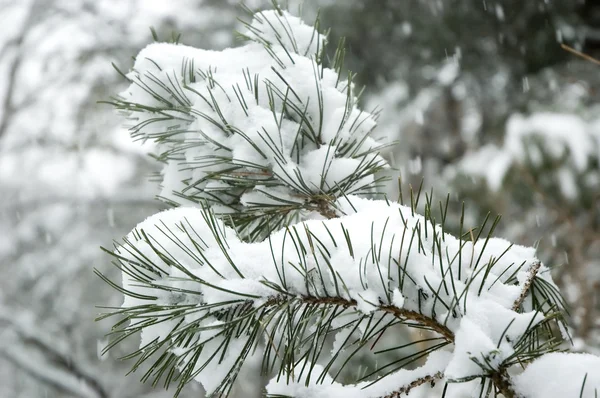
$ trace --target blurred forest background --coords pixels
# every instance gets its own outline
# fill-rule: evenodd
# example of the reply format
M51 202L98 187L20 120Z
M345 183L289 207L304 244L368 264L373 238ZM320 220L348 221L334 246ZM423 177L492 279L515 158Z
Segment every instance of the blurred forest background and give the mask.
M593 57L600 57L600 2L589 0L339 0L305 0L301 12L297 1L290 1L290 10L312 23L319 8L322 28L330 28L332 48L343 35L347 42L346 67L358 74L357 83L366 87L361 101L366 110L382 109L376 136L399 142L384 154L395 168L389 175L401 175L404 194L424 180L423 191L433 188L440 200L450 191L452 222L457 232L464 202L464 225L478 225L490 213L504 216L493 234L523 245L537 245L539 257L552 268L571 308L574 349L600 353L600 65L561 49L561 42ZM95 323L99 302L120 305L122 297L93 274L94 267L114 278L118 272L99 248L109 246L147 216L166 207L153 197L158 190L149 176L158 171L158 164L146 155L153 148L132 142L110 106L96 104L125 89L126 83L111 66L113 62L126 72L132 65L131 57L153 40L149 27L154 27L159 39L170 40L178 32L184 44L216 50L237 44L232 31L240 26L236 19L244 13L234 0L0 0L0 234L0 397L170 397L173 392L140 384L141 373L125 376L132 363L118 361L117 349L102 357L108 323ZM200 387L191 385L181 396L201 397ZM246 1L252 9L269 7L269 1ZM399 185L393 179L387 191L396 200ZM260 381L250 377L245 381L258 393ZM240 387L248 397L248 384Z

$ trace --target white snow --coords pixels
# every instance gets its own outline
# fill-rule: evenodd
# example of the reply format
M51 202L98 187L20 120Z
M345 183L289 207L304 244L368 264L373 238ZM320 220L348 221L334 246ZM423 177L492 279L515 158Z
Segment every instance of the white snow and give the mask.
M400 289L394 289L393 294L392 303L395 307L399 308L403 308L405 300L403 295L402 294L399 290Z
M524 372L513 378L515 386L526 398L538 398L555 397L592 398L600 395L600 357L589 354L561 353L550 353L536 360L526 368Z

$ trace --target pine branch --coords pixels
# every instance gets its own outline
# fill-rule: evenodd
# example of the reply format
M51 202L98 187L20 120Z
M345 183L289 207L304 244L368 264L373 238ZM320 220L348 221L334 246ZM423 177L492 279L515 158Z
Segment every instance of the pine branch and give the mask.
M564 300L532 250L491 237L501 218L486 216L480 228L464 228L464 207L457 239L446 232L448 202L434 206L433 193L425 193L424 216L417 215L423 187L410 191L410 207L372 199L383 180L377 174L387 166L378 153L384 145L368 137L375 125L375 116L358 110L351 74L342 88L343 39L329 68L324 52L325 37L275 5L274 11L256 13L241 36L250 42L241 50L231 49L220 58L203 51L153 45L138 56L133 71L126 75L132 86L112 103L132 121L131 133L135 138L155 140L159 149L157 159L164 163L162 197L170 204L198 203L203 210L180 208L159 214L139 225L112 254L124 277L122 286L98 273L101 278L125 295L125 305L101 317L118 316L109 348L143 331L141 347L125 357L136 360L133 370L152 357L155 362L141 379L178 383L176 394L192 379L203 383L209 395L227 395L250 353L264 348L263 373L276 374L273 392L284 384L319 385L335 380L360 351L380 344L384 332L395 325L433 332L437 337L377 350L373 355L394 352L421 342L416 353L399 353L389 361L365 372L353 387L376 391L379 382L394 374L403 374L396 391L376 395L396 397L441 378L450 383L480 382L482 397L500 392L507 398L518 396L509 373L557 349L563 338L556 335L557 328L564 332ZM437 350L453 346L451 358L419 368L418 376L405 369L427 357L439 358ZM240 59L249 59L248 64L231 68ZM333 335L335 348L326 356ZM526 268L527 280L520 278Z
M415 311L409 310L391 305L380 305L375 308L380 312L388 313L403 321L413 321L434 331L442 336L451 343L454 339L454 333L447 327L428 317ZM300 296L299 300L305 304L320 305L333 305L348 308L357 306L357 300L350 300L339 297L324 297ZM270 297L265 305L280 305L290 299L284 296Z
M495 372L491 377L494 384L497 390L506 398L515 398L519 396L514 390L514 386L510 383L510 377L505 367L501 367L498 372Z
M587 54L581 52L563 43L561 43L561 48L575 55L584 59L597 65L600 65L600 60L597 59Z
M371 235L370 251L358 260L354 240L341 224L328 226L324 221L320 233L305 227L294 226L283 235L260 244L270 253L277 276L266 277L270 271L263 267L259 283L270 292L257 295L243 290L219 287L220 281L237 283L230 277L223 279L227 268L233 269L245 284L252 282L245 275L254 272L252 263L246 263L235 253L244 253L244 248L225 238L233 233L224 229L210 212L192 212L174 225L149 220L128 238L124 247L115 255L126 278L137 282L121 288L114 286L138 301L156 301L158 296L150 290L170 292L170 303L180 302L178 295L204 297L215 288L226 294L221 302L214 302L208 306L199 304L144 306L125 308L114 313L126 315L117 325L130 321L131 325L114 331L124 338L147 327L167 321L174 325L171 332L132 356L140 356L139 364L164 347L175 347L183 341L195 341L180 359L154 365L150 370L159 376L176 363L191 370L194 366L191 353L202 349L209 341L196 338L199 333L217 328L219 338L243 340L248 347L257 345L261 335L269 341L267 352L274 351L273 359L266 362L267 370L273 369L277 358L281 363L280 373L286 374L297 356L318 358L328 335L332 333L331 322L342 314L354 314L347 328L377 316L381 321L390 314L398 324L433 331L445 340L433 348L456 343L454 319L464 317L467 312L468 292L480 296L498 283L508 286L518 283L514 276L525 264L515 268L511 260L503 258L512 246L495 256L485 265L479 264L486 246L491 245L489 236L478 244L479 236L472 235L473 242L462 242L458 252L446 246L446 260L442 255L441 243L450 244L449 237L437 235L438 227L407 208L395 213L395 206L384 202L382 208L393 212L387 216L379 214L378 218L384 224L379 239ZM414 308L394 305L390 293L379 293L379 297L370 299L371 315L361 314L361 303L350 296L348 289L368 289L352 285L339 274L341 264L331 263L336 250L346 250L359 264L358 273L362 275L363 258L381 265L383 242L394 236L385 237L389 218L394 213L396 218L394 225L405 225L398 249L408 257L395 260L397 276L389 269L384 276L379 268L382 292L389 292L389 283L398 284L402 295L411 298ZM527 362L557 348L552 342L553 331L548 325L556 320L556 306L552 304L537 318L537 312L529 312L530 325L509 340L502 337L511 335L511 321L498 341L498 348L508 340L516 353L505 358L500 365L492 365L485 356L472 358L484 371L485 378L493 382L498 390L508 394L510 383L505 372L513 364ZM420 282L419 271L406 269L410 256L431 251L431 259L439 259L440 285L432 285L426 277ZM542 285L538 288L545 298L537 305L538 293L533 292L535 273L542 267L538 261L532 261L528 281L520 286L520 295L524 297L532 292L534 310L541 311L554 293ZM368 328L359 340L347 340L342 347L362 347L380 336L384 329ZM451 287L444 277L453 274L460 251L468 252L462 278L452 277ZM297 260L281 258L286 240L297 249ZM210 263L203 253L212 246L223 254L222 261L212 254ZM177 326L191 313L203 314L184 328ZM176 269L187 277L168 281L169 269ZM356 198L346 197L357 215L362 214ZM347 248L330 231L342 229ZM203 323L213 318L226 323L219 327ZM428 198L425 213L433 220L432 203ZM280 334L288 336L285 345L273 336ZM233 374L222 387L227 390L235 378ZM187 267L197 261L202 267L194 271ZM424 346L418 355L427 355L431 347ZM304 282L289 285L300 274ZM175 284L177 280L190 285L184 289ZM307 259L312 259L315 268L308 269ZM306 327L312 324L318 328L310 333ZM173 255L174 248L185 250L179 255ZM143 245L147 245L154 254L150 257ZM505 264L495 274L494 267L501 263ZM401 367L414 360L407 356ZM440 309L447 312L447 316L437 316ZM335 217L326 223L340 223ZM390 245L390 266L394 256ZM420 283L427 287L414 290ZM176 245L171 248L166 244L170 241ZM213 280L212 274L220 275L217 280ZM243 363L246 353L238 359ZM419 202L413 197L413 207ZM180 383L189 381L187 375ZM512 276L505 273L512 268Z
M225 293L241 298L236 301L215 303L214 311L209 307L204 308L195 306L176 306L172 307L162 306L151 308L140 307L141 313L134 308L121 310L117 313L132 313L125 320L133 321L137 319L141 321L121 330L115 329L116 333L127 335L131 332L135 332L156 322L169 319L175 320L180 319L190 312L200 312L205 313L199 320L208 319L212 316L216 316L218 320L228 319L228 323L218 328L222 329L219 335L241 338L244 334L240 334L240 330L246 330L251 325L250 333L253 337L247 341L246 345L254 345L261 334L260 330L272 330L266 334L274 333L280 326L290 324L282 328L280 333L292 333L288 336L289 344L305 356L318 356L325 338L331 332L328 327L306 335L304 327L297 332L296 328L297 322L314 322L313 318L330 317L328 324L336 317L348 310L355 314L359 314L359 302L355 299L341 296L342 291L341 286L348 290L347 282L338 277L334 279L337 293L333 292L326 286L323 273L326 268L340 265L330 264L328 260L331 256L330 250L340 246L330 234L333 246L324 245L323 238L306 228L305 238L301 238L294 226L295 233L290 232L289 237L294 246L299 249L298 266L288 262L292 268L286 272L282 265L275 264L279 277L278 283L268 279L263 279L259 282L272 291L280 294L270 294L261 299L257 296L250 296L241 291L232 291L228 289ZM446 344L455 344L455 333L446 322L442 323L436 314L436 303L446 308L449 313L464 314L467 308L460 302L467 297L469 289L481 294L485 281L485 276L481 284L473 285L473 281L477 279L478 274L489 276L494 275L491 270L503 256L492 260L487 266L477 266L477 262L471 259L471 267L476 273L472 276L464 275L464 281L457 280L452 283L466 283L466 289L461 293L455 292L448 297L442 295L444 283L443 278L438 287L432 286L425 278L426 292L419 290L417 296L418 306L413 309L399 307L391 303L392 299L389 295L378 298L379 303L371 303L373 310L372 314L392 315L400 323L409 327L420 328L433 331L442 336ZM126 257L117 256L122 265L123 272L149 288L170 291L174 293L203 295L200 290L196 292L192 290L176 290L172 283L165 285L164 282L156 283L153 278L162 279L167 271L164 266L148 260L147 255L141 256L142 251L128 239L127 244L131 247L126 250L132 254L136 253L134 262ZM236 260L227 255L222 266L217 263L206 263L202 251L206 250L206 240L200 232L204 227L192 221L191 214L185 220L186 225L194 226L194 235L182 224L176 228L183 237L177 237L174 233L175 229L164 224L157 230L172 241L177 243L178 248L196 247L200 250L197 255L189 251L190 256L221 275L226 267L234 267L243 279L248 271L235 264ZM143 228L135 232L135 236L152 245L155 252L167 266L174 267L188 273L189 280L209 289L220 289L215 283L207 281L208 275L199 277L179 265L183 259L173 256L164 245L158 235L152 235L151 229ZM553 346L544 346L537 348L526 345L529 340L523 338L513 344L519 349L514 357L505 358L508 364L514 362L516 357L518 361L527 361L540 355L548 350L552 350ZM231 250L233 253L244 252L244 248L234 248L220 237L225 233L209 216L203 215L204 219L212 237L217 239L217 246L222 249L224 255ZM413 250L425 251L423 244L425 238L424 234L427 229L423 229L421 221L417 221L412 228L412 236L410 244L406 247L407 255ZM179 332L174 330L155 348L160 348L169 340L180 341L192 339L195 334L201 332L205 328L198 322L188 328L189 332ZM269 350L274 350L276 357L284 363L290 363L296 355L286 349L282 352L279 343L268 336ZM505 366L498 367L481 363L482 368L486 369L486 377L498 383L502 382L507 378L504 374ZM291 277L290 272L303 274L306 293L297 293L300 286L292 288L283 273L287 273ZM370 340L379 336L382 330L370 329L361 339L360 346L364 345ZM534 322L532 317L532 323L526 328L526 333L538 333L546 327L544 322ZM319 252L321 260L315 257L316 264L322 266L309 271L305 267L306 258L314 256ZM141 296L129 290L122 290L127 295L144 300L156 300L155 296ZM142 269L156 273L156 277L150 278L144 275L136 276ZM400 275L416 283L416 276L404 270ZM433 250L444 240L434 233ZM442 276L450 271L452 262L449 258L448 270L444 272L444 264L440 263ZM269 244L271 252L276 247L280 247L280 243L270 242L264 242ZM347 236L349 254L353 253L351 238ZM474 246L471 250L471 258L482 258L481 254L475 255ZM383 277L381 283L386 286L391 275ZM366 315L362 315L351 322L361 322L365 319ZM410 287L404 287L402 292L410 297ZM525 292L535 285L531 283L521 288ZM495 386L498 390L507 388L505 383ZM420 306L426 302L430 303L424 308L430 308L428 313ZM409 220L401 216L399 220L404 219L405 227L410 230L407 224ZM335 275L335 270L330 269L326 275ZM316 339L322 343L310 344L311 339ZM421 350L425 355L430 348L426 347ZM290 309L292 313L285 315L284 309ZM375 262L381 256L373 253ZM407 217L413 210L405 209ZM194 239L188 243L181 238ZM273 259L277 259L279 255L272 253ZM496 283L501 276L493 276ZM506 276L506 282L510 282L512 277ZM524 354L526 349L527 359L521 359ZM539 269L542 265L536 265L532 269ZM259 298L258 306L252 302ZM300 313L304 314L298 319L294 318ZM143 319L147 319L153 323L147 324ZM348 341L346 345L350 346L355 343ZM205 343L198 341L199 348ZM266 319L258 323L253 323L260 319ZM140 358L147 359L147 353ZM447 295L452 291L448 286ZM356 204L356 200L348 198L352 202ZM500 337L499 346L504 341ZM552 320L551 314L546 320ZM434 216L429 210L427 214ZM197 239L199 243L192 243ZM160 318L155 314L161 314ZM276 323L273 319L279 319ZM281 371L287 368L283 366ZM517 268L515 273L521 268Z

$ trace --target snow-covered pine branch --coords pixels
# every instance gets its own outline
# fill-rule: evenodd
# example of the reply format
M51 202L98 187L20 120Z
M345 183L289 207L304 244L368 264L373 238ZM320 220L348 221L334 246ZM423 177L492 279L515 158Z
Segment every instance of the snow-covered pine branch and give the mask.
M590 396L600 390L600 359L591 355L553 354L568 337L562 299L546 267L535 258L535 250L490 237L498 218L484 235L483 229L462 231L457 238L444 231L447 206L435 204L426 194L425 217L415 214L419 197L412 197L411 206L367 198L376 192L379 170L386 165L377 152L381 145L367 136L376 124L373 115L358 110L351 80L342 78L343 48L337 51L329 69L324 61L325 36L284 11L257 12L243 36L249 40L244 46L217 53L171 44L153 44L141 52L129 77L132 86L113 103L131 119L133 136L156 141L164 168L161 196L174 204L194 205L161 212L140 224L112 252L123 273L122 287L104 278L126 296L122 308L109 315L121 316L112 332L117 336L107 349L129 336L141 334L140 349L127 357L137 359L134 369L148 360L154 363L142 379L178 383L178 392L188 381L200 381L209 395L227 395L247 359L259 356L263 372L272 377L266 392L272 396L325 397L396 397L417 391L423 396L468 397L494 396L538 398L551 393L565 397ZM414 347L345 386L337 380L346 365L362 349L382 353ZM399 328L421 331L408 344L389 335ZM547 377L554 383L537 387Z
M242 37L248 40L244 46L217 52L164 43L152 44L139 53L132 71L126 76L132 83L113 103L128 115L133 137L158 143L158 158L165 163L160 197L174 204L210 204L214 212L227 215L236 229L250 240L262 239L271 231L301 220L334 216L331 204L342 195L373 195L381 178L375 174L387 164L377 153L381 145L368 135L375 126L374 116L357 108L352 79L342 72L343 50L338 51L331 69L326 67L324 57L325 37L314 28L283 12L266 11L255 15Z
M556 292L546 269L537 262L532 249L514 246L501 239L482 239L475 243L452 237L408 207L350 196L335 203L344 216L324 221L313 220L293 225L272 234L262 243L246 243L207 210L180 208L157 214L138 226L115 253L124 274L123 287L126 298L123 306L130 321L119 333L142 330L141 356L145 356L168 346L173 359L159 361L156 366L160 369L177 364L185 375L193 375L211 393L225 393L244 359L256 349L265 349L267 370L279 369L281 379L272 381L272 393L280 395L287 376L293 375L295 390L310 378L315 383L331 380L324 369L296 363L306 358L320 361L328 336L335 335L333 359L361 344L370 343L391 324L417 326L433 332L440 338L427 351L453 345L452 350L436 356L435 369L424 377L440 373L448 381L469 381L500 372L554 348L552 325L556 326L557 304L542 305L541 300L553 300ZM405 386L407 370L399 370L399 374L386 377L386 382L366 383L340 390L340 395L385 396ZM541 290L535 307L531 297L514 310L515 301L520 303L523 287L531 285L531 277ZM452 389L456 395L473 389L472 382ZM323 386L317 396L332 396L332 387ZM535 276L528 273L541 267Z

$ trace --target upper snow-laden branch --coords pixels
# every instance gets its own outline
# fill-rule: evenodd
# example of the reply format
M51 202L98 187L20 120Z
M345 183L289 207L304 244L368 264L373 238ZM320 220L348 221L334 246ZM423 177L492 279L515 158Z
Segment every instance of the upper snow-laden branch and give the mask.
M256 14L242 36L250 40L244 46L216 52L172 44L152 44L139 53L132 71L127 76L131 84L113 104L126 111L134 137L158 142L159 157L164 163L161 197L174 203L210 203L217 213L228 214L238 230L245 230L246 239L264 238L268 232L290 223L312 218L328 218L336 215L330 204L343 195L373 194L379 180L375 175L386 164L376 151L382 145L368 136L376 124L373 116L357 108L352 80L342 74L340 57L336 57L331 69L325 66L322 55L325 38L314 28L283 11L265 11Z
M446 381L467 382L500 374L505 377L507 369L519 368L520 364L555 348L553 326L560 303L556 303L556 289L546 269L534 256L534 249L511 245L505 240L493 238L466 241L443 232L442 228L404 206L350 196L337 202L336 206L345 216L328 220L312 220L293 225L272 234L262 243L247 243L208 211L191 208L180 208L160 213L141 223L115 252L123 271L124 313L131 323L119 333L142 331L140 358L146 358L166 348L171 354L159 358L156 366L158 378L169 367L178 366L182 371L182 380L197 379L211 394L227 391L246 357L264 342L266 351L264 364L267 370L279 366L280 377L310 377L319 384L327 380L327 373L340 353L350 346L364 344L377 336L389 322L421 327L437 333L442 339L424 352L453 344L452 355L439 371ZM322 355L327 336L340 333L329 364L319 371L313 366L324 359ZM303 357L313 363L304 367L304 376L292 370ZM358 329L360 337L354 338L348 333ZM523 300L524 288L533 291Z

